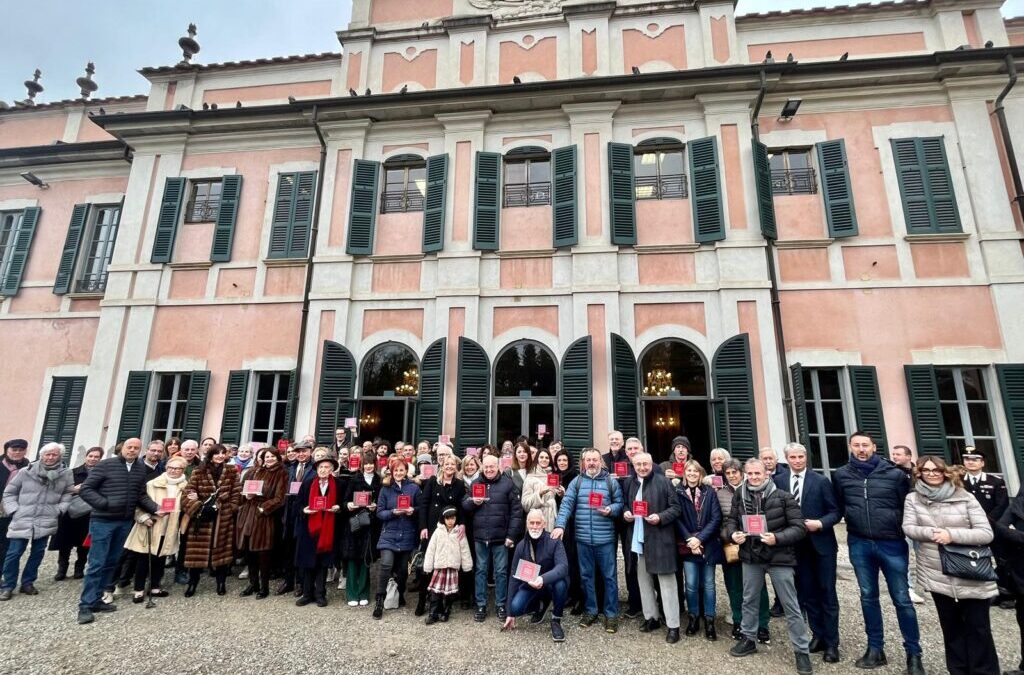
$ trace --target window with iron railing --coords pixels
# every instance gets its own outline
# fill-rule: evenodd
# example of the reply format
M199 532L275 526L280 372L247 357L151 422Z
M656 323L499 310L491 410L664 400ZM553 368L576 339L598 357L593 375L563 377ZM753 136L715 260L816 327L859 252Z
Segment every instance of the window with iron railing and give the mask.
M506 159L504 166L503 197L503 207L510 208L550 205L551 201L551 176L549 155L533 157L511 159Z
M817 194L817 183L816 172L811 163L810 151L805 149L775 151L769 155L773 195Z
M634 178L635 196L637 200L654 199L684 199L688 197L687 177L685 173L683 147L680 145L675 147L663 148L638 148L634 156Z
M23 211L12 211L0 212L0 280L5 279L13 257L14 245L18 231L21 226L23 219Z
M220 206L222 187L222 181L218 180L196 181L191 182L190 198L186 205L185 222L191 223L215 221Z
M385 184L381 197L381 213L412 212L423 211L426 185L426 163L419 158L411 160L393 163L389 162L384 165Z
M75 291L79 293L101 293L105 291L108 273L108 268L112 258L118 232L121 209L120 205L109 205L105 206L96 206L90 209L88 228L85 240L86 244L85 252L75 284Z

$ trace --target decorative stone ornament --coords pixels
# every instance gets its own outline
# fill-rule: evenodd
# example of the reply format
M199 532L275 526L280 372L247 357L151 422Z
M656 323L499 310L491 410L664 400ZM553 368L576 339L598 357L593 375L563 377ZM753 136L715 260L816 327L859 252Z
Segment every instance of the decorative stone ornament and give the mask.
M20 102L21 105L27 106L31 106L35 105L34 97L43 91L44 91L44 87L38 82L41 76L41 70L37 68L34 72L33 79L27 80L23 83L27 90L28 96L26 100Z
M548 13L559 10L564 0L469 0L470 5L477 9L488 10L496 17L509 17L524 16Z
M183 53L183 58L178 65L183 66L191 65L191 58L200 51L200 45L194 38L197 33L197 29L195 23L189 23L187 31L188 35L179 38L178 43Z
M98 89L98 85L92 80L92 76L95 72L95 67L93 62L88 62L85 69L86 75L76 79L76 83L80 88L81 98L87 99Z

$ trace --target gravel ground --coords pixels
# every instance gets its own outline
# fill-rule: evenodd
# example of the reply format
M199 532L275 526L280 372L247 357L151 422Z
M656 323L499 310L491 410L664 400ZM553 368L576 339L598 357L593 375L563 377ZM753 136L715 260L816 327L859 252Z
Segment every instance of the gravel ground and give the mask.
M330 590L328 608L296 607L291 596L258 600L236 596L245 582L230 578L227 596L217 597L212 579L204 578L197 597L184 599L182 586L173 586L172 595L148 610L121 594L117 613L98 614L94 624L79 627L74 620L80 581L52 582L56 557L50 553L41 568L38 597L19 595L0 606L5 638L0 645L0 673L40 674L65 673L164 673L241 674L354 672L415 674L504 673L526 660L548 671L566 673L664 673L678 670L680 662L707 664L716 673L794 672L792 652L786 639L784 619L771 619L772 645L743 660L728 656L730 627L721 620L728 603L723 586L719 588L719 641L711 644L698 635L667 646L662 637L638 633L636 622L624 622L617 635L607 635L598 625L582 630L568 616L564 623L568 640L558 646L550 640L546 625L530 626L524 621L513 634L502 633L492 612L485 624L473 623L470 612L455 610L449 623L428 627L408 609L387 611L382 621L371 620L370 607L348 608L342 591ZM844 564L845 546L841 546L839 593L841 607L842 663L828 666L813 656L816 672L833 674L862 672L852 666L866 645L853 571ZM994 608L992 624L1003 668L1013 668L1020 658L1018 631L1013 612ZM931 601L918 607L928 673L944 673L941 633ZM883 599L890 666L879 673L903 673L904 656L893 610Z

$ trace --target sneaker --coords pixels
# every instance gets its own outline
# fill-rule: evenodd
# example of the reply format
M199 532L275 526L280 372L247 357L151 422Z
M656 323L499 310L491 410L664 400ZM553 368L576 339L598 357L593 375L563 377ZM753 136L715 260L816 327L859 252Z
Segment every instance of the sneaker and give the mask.
M346 603L350 607L355 607L359 605L359 602L355 600L351 600Z
M634 619L639 618L642 614L642 609L636 609L628 608L624 613L623 611L623 616L628 619Z
M332 567L328 569L328 575L327 573L326 583L332 583L337 580L338 569Z
M617 633L618 627L618 618L606 618L604 626L606 633L613 634Z
M340 576L339 581L338 579L337 589L340 590L346 590L347 585L345 576Z
M546 615L547 609L546 607L542 607L533 613L530 618L529 623L534 626L543 622Z
M757 642L761 644L770 645L771 641L770 631L766 628L759 628L757 632Z
M105 592L102 594L101 601L104 604L111 604L114 600L114 596L112 592Z
M243 579L247 579L249 578L249 574L248 569L243 569L238 575L238 579L242 580Z
M550 628L553 641L557 643L563 642L565 639L565 635L561 625L560 619L551 619Z
M911 600L914 604L922 604L925 602L924 598L911 589L909 592L909 596Z
M486 607L482 606L478 606L474 614L474 621L479 623L485 621L486 617Z
M30 584L25 584L20 587L20 593L27 595L38 595L38 591L33 584L29 583Z
M77 621L78 624L86 624L94 622L94 614L90 609L86 608L82 608L78 610Z
M91 610L95 613L96 612L113 612L118 610L117 605L113 603L102 603L102 602L92 606Z
M584 628L592 626L597 620L597 615L587 613L582 615L581 620L580 618L579 626Z
M809 654L800 652L796 652L795 655L796 670L799 675L810 675L813 671L813 670Z
M740 624L733 624L731 632L731 637L735 640L740 640L743 638Z
M13 598L13 589L3 589L0 593L0 601L7 601Z
M743 657L757 653L757 646L754 641L744 638L729 650L730 655L736 657Z
M507 617L507 613L505 607L502 605L498 605L496 608L496 615L499 621L503 623Z
M368 604L368 600L366 599L361 599L363 600L359 600L358 605L361 606L367 606Z

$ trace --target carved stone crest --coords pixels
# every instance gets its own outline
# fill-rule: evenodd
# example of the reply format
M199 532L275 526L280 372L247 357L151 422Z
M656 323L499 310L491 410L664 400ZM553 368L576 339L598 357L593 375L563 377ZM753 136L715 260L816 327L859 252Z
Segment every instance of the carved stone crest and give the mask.
M544 14L559 10L564 0L469 0L469 4L475 8L488 11L497 17L512 17L527 16L537 14Z

